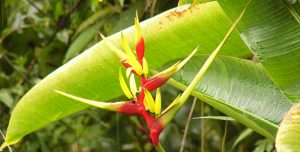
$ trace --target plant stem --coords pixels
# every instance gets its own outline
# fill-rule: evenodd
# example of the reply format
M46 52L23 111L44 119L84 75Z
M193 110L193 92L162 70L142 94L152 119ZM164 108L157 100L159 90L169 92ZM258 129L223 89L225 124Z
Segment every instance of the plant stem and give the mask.
M5 136L0 129L0 133L4 140L5 141L6 140ZM11 150L10 146L8 146L9 152L12 152L12 148ZM2 150L1 148L0 151Z
M205 137L204 132L205 134L204 128L205 130L204 125L204 119L201 119L201 127L200 125L201 129L201 152L204 152L205 150L205 143L204 145L205 141ZM201 101L201 117L205 116L204 115L204 103L205 102Z
M226 137L227 133L228 121L226 121L225 124L224 133L222 141L221 151L224 152L225 152L225 147Z
M178 152L183 152L184 148L184 146L187 134L189 127L189 126L192 116L195 106L197 99L195 96L189 113L188 119L186 123L184 134L181 144L180 151Z
M156 149L157 149L157 152L165 152L165 151L161 145L160 143L159 143Z

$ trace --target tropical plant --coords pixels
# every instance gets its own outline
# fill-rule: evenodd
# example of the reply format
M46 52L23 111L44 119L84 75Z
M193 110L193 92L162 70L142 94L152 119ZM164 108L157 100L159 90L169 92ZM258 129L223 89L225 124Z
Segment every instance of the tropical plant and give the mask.
M300 98L300 68L299 33L300 27L299 2L281 0L273 1L269 0L263 1L256 0L246 1L231 1L221 0L209 2L203 2L199 0L190 5L184 5L187 1L180 1L180 6L141 22L141 29L145 39L146 49L145 55L151 69L156 69L175 60L185 57L189 54L186 50L192 50L199 45L199 49L196 55L167 83L181 90L190 90L189 84L195 82L193 80L197 72L202 66L206 67L206 59L216 46L220 46L215 50L220 50L220 55L208 61L212 62L199 84L195 85L192 95L264 136L274 141L280 123L287 112ZM83 98L104 101L115 99L122 94L118 82L119 64L110 48L102 41L64 65L46 77L28 92L20 101L13 111L6 135L6 140L3 147L17 142L26 135L52 122L89 107L85 104L74 101L75 97L83 102ZM300 148L296 146L279 146L286 143L297 145L293 142L280 142L292 136L294 142L297 138L290 131L289 127L279 127L284 128L283 135L279 135L277 148L282 151L289 150L296 151ZM236 29L227 40L223 38L235 19L244 9L245 13ZM110 42L117 48L122 47L120 32L108 37L106 42ZM129 49L133 46L134 27L130 27L122 31L125 37L128 38ZM291 123L287 120L296 113L290 112L283 124L298 124L296 119ZM149 97L149 109L153 112L150 105L152 101L150 94L146 91ZM63 91L57 94L52 89ZM131 63L132 67L140 65ZM141 65L143 59L139 57ZM126 96L131 97L129 91ZM77 95L81 99L71 95Z

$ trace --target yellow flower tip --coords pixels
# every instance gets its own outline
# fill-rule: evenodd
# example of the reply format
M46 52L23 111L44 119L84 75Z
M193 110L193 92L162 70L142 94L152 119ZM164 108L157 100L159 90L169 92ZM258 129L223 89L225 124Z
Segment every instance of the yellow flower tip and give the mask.
M136 16L135 19L138 20L138 12L136 10L135 14L136 12Z
M160 88L158 88L156 92L155 105L155 114L158 115L161 113L161 95Z
M195 54L198 50L199 46L197 46L190 54L189 56L185 58L182 62L181 61L178 67L177 66L177 71L181 69Z
M126 69L126 76L128 79L130 75L132 70L132 67L130 67Z
M141 64L135 59L130 59L132 58L125 60L125 62L129 64L132 68L138 75L142 75L143 74L143 70Z
M134 74L131 74L130 79L130 88L132 95L133 93L134 98L136 98L137 87L136 84L134 76Z
M100 33L100 35L105 43L115 54L119 59L121 61L126 60L128 57L128 55L126 54L118 48L112 44L109 40L107 40L105 36Z
M151 113L155 113L155 105L154 100L150 92L146 89L144 89L145 95L145 99L147 103L147 104L149 107Z
M119 70L119 80L122 91L123 91L127 98L132 99L133 97L133 96L130 91L125 81L122 73L121 68Z
M121 31L121 36L123 47L125 51L129 57L134 59L135 57L134 53L133 52L130 48L125 38L125 37Z
M135 22L135 44L137 44L142 37L140 25L137 13L136 15Z
M104 41L106 38L100 31L99 34Z
M178 67L180 63L181 62L178 62L176 63L167 69L159 73L152 77L157 77L163 79L168 79L174 75L177 71Z
M150 108L147 100L146 99L145 97L143 102L144 104L145 110L149 110Z
M148 64L145 58L143 58L143 74L146 75L149 73Z

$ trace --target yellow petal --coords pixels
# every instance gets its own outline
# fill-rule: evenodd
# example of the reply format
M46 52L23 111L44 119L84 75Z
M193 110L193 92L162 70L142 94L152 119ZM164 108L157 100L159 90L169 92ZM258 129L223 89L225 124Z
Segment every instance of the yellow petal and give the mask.
M133 97L124 79L121 69L119 71L119 79L121 87L124 93L127 97L127 98L132 99Z
M154 78L156 77L164 79L168 79L174 75L177 71L181 69L184 65L185 64L189 61L192 56L197 52L198 48L196 48L190 55L181 62L178 62L173 65L167 69L159 73L152 77Z
M130 67L126 69L126 76L128 79L131 73L132 69L132 68Z
M180 63L181 62L178 62L176 63L167 69L153 76L154 79L156 77L164 79L168 79L172 76L177 72L178 66Z
M148 90L145 89L144 91L145 93L145 98L149 107L151 113L155 113L155 105L154 100L151 94Z
M134 53L133 53L128 44L122 32L121 33L121 37L124 49L127 54L128 56L129 54L129 57L134 59L135 57Z
M128 57L128 55L113 45L110 41L105 38L105 36L100 33L101 36L103 40L107 45L116 55L119 59L121 61L126 60Z
M141 64L135 59L127 59L125 62L132 66L132 67L138 75L142 75L143 72Z
M155 114L158 115L161 113L161 95L160 88L158 88L156 92L155 105Z
M136 97L136 95L137 89L135 80L134 75L135 74L131 74L130 79L130 89L134 97Z
M150 108L148 103L145 97L144 99L144 106L146 110L149 110Z
M135 24L135 44L137 44L142 36L141 32L140 23L139 25L139 20L137 12L136 11Z
M145 58L143 58L143 74L146 75L147 75L149 71L148 68L148 64Z

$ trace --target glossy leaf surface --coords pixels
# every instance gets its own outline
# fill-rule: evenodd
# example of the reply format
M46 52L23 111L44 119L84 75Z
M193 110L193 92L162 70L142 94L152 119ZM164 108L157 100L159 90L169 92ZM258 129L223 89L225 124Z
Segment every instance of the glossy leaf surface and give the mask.
M278 125L288 110L292 105L281 92L273 83L264 70L261 64L255 63L251 61L229 57L219 57L214 62L209 69L192 94L193 95L229 116L251 128L263 135L272 139L275 138ZM188 86L195 74L205 61L206 57L198 57L192 59L182 70L177 73L173 80L168 82L173 86L183 90Z
M300 7L299 2L292 3L292 1L286 0L267 0L263 1L259 0L251 0L249 7L239 25L238 28L242 38L254 55L262 64L274 82L284 93L288 99L295 103L300 101L300 42L299 44L300 36L298 33L300 32L300 18L299 13ZM233 1L217 0L230 18L234 20L239 13L243 8L245 4L248 0Z

